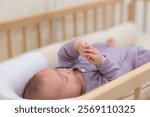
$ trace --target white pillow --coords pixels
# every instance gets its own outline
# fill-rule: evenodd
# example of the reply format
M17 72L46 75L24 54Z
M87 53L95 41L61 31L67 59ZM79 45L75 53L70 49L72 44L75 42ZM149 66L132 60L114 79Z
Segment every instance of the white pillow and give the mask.
M14 59L15 58L6 61L0 64L0 87L1 85L0 91L0 95L5 96L12 99L21 99L21 96L24 88L27 82L31 77L32 75L41 69L48 67L48 64L41 54L37 52L30 52L25 54L24 54Z

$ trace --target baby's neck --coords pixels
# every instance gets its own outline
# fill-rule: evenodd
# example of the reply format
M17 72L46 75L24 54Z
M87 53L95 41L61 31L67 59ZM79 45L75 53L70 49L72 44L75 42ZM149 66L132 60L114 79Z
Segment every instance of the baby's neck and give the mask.
M74 70L74 72L77 77L78 78L79 78L81 85L81 95L85 93L86 91L86 83L85 78L82 73L78 70Z

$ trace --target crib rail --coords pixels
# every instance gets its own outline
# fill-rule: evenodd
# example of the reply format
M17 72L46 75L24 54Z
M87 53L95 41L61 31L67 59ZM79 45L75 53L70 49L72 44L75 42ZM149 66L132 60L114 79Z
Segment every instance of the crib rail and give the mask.
M116 10L115 12L116 7L114 7L118 4L120 5L119 22L120 23L122 23L124 18L123 19L124 13L124 0L103 0L99 1L95 1L93 2L67 8L53 10L46 13L44 13L19 19L11 21L5 22L1 22L0 25L0 34L3 36L0 36L0 40L2 45L0 51L1 49L0 56L0 60L13 57L14 56L29 50L41 47L51 43L70 38L74 37L91 32L93 32L101 29L102 30L106 29L115 25L116 25ZM111 13L111 18L110 25L108 25L108 19L110 19L106 14L110 15ZM18 40L17 40L15 36L17 36L19 35ZM44 22L46 24L44 28L43 27ZM16 29L19 34L15 33ZM43 34L43 31L48 32ZM91 22L89 26L89 21L93 22L92 23ZM69 35L72 34L69 38L68 34ZM83 29L82 31L79 29ZM70 19L67 18L70 17ZM68 27L69 24L69 29Z
M112 100L113 99L120 99L124 97L122 96L125 96L130 92L134 90L134 99L140 99L141 97L141 91L140 87L142 87L142 85L150 81L150 62L146 64L122 76L117 79L110 82L101 87L94 90L89 93L86 93L86 94L79 97L78 99L108 99Z
M100 30L104 30L116 25L122 23L126 21L130 21L137 22L136 19L137 21L136 15L140 13L137 12L137 7L136 7L138 2L142 2L143 3L143 7L144 9L142 14L140 15L143 15L143 20L142 25L141 23L144 32L148 30L150 30L148 26L149 25L148 18L148 3L150 3L150 0L128 0L130 4L126 5L126 0L97 0L95 1L90 2L92 3L87 3L76 6L68 7L66 8L56 9L48 12L22 18L17 19L12 21L2 22L0 22L0 61L7 59L27 51L30 50L34 49L56 42L68 39L82 35ZM128 19L125 18L126 14L128 17Z

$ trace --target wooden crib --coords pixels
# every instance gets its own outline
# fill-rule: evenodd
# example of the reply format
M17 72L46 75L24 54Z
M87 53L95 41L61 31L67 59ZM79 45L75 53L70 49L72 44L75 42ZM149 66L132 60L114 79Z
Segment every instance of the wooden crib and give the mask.
M45 13L35 15L22 18L16 19L12 21L0 22L0 59L1 61L12 57L22 53L26 51L44 46L48 44L64 40L81 35L89 33L100 30L104 30L116 25L123 23L127 21L135 21L136 2L141 1L139 0L127 0L129 1L123 0L97 0L90 3L86 3L81 5L75 6L73 6L69 8L57 9L49 11ZM149 2L149 0L143 0L144 4L144 10L143 31L147 30L146 29L147 24L147 13L148 11L147 6L147 2ZM127 17L124 16L127 15ZM116 12L119 11L118 13Z
M66 40L71 38L101 30L104 30L109 28L123 23L129 21L136 22L135 16L136 12L136 2L141 1L139 0L96 0L92 2L65 8L52 10L45 13L35 15L17 19L12 21L0 22L0 59L1 61L12 57L30 50L42 47L43 46L60 41ZM93 91L93 95L87 93L87 94L80 97L78 99L85 99L85 95L87 98L86 99L115 99L128 92L135 89L135 99L140 99L140 86L149 81L149 78L146 76L150 76L150 64L146 64L146 65L139 68L133 71L128 74L124 75L120 78L109 83L102 87L101 88L101 94L96 92L99 90ZM144 4L144 13L142 25L143 25L143 31L146 31L147 21L147 15L148 11L147 4L150 0L143 0ZM121 86L128 88L123 93L120 89ZM139 81L135 85L131 85L135 79ZM96 96L94 95L99 94ZM142 81L141 79L142 76Z

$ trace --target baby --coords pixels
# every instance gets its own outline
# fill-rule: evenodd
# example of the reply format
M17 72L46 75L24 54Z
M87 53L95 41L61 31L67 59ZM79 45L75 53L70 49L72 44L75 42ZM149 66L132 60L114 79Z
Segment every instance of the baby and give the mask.
M113 39L109 39L106 44L102 43L96 43L92 45L90 45L84 41L80 40L78 40L72 41L66 44L59 50L58 55L58 61L59 61L58 65L55 69L51 68L47 68L42 70L37 73L31 78L27 84L23 93L23 98L30 99L59 99L70 98L79 96L96 88L108 82L113 80L126 73L150 61L150 51L148 50L141 50L135 47L127 48L113 48L117 45L116 43Z

